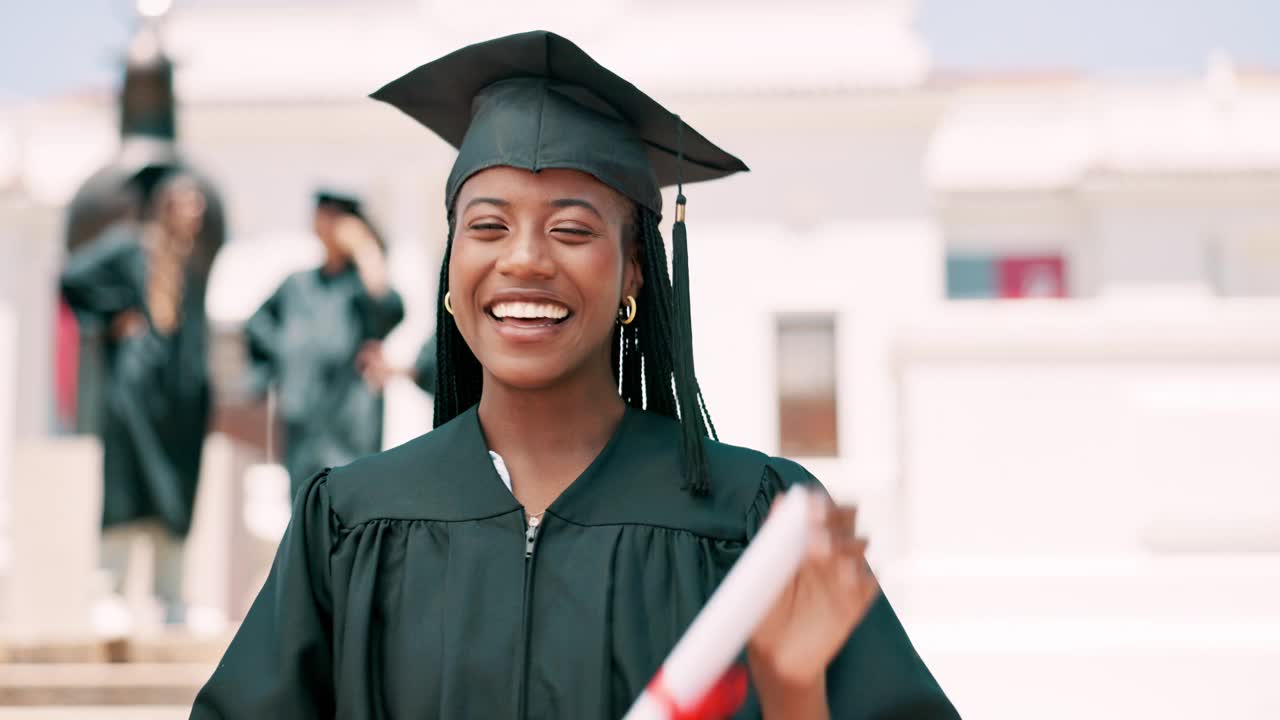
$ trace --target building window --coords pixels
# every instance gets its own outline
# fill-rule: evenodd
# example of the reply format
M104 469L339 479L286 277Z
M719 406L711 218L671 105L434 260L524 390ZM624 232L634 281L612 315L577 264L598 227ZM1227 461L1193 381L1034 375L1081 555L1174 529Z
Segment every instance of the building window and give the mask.
M954 299L1067 298L1065 261L1061 255L1017 255L1005 256L955 253L948 255L946 267L947 298Z
M835 456L838 452L838 431L836 397L837 371L835 320L834 315L788 315L777 318L776 332L779 438L779 450L784 456L802 457Z

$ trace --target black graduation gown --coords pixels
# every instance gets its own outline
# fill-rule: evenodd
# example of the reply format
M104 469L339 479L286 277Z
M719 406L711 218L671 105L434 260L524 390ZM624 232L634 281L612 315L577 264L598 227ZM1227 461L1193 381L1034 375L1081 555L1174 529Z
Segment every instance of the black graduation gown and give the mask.
M285 434L284 463L291 477L292 492L295 496L306 479L321 468L343 464L381 449L383 409L382 394L369 388L356 370L354 360L364 342L383 339L403 319L404 309L400 295L391 289L377 299L367 292L353 265L331 275L319 269L292 274L246 323L245 331L255 389L262 392L271 381L278 385L280 414Z
M103 527L144 519L158 519L174 534L183 538L190 528L204 439L209 423L211 404L203 275L187 268L179 324L172 334L164 335L153 330L146 304L146 255L140 243L141 227L131 222L114 225L88 245L71 255L60 278L61 292L85 328L106 328L117 313L133 310L148 318L148 330L129 338L104 340L105 368L101 429L104 479Z
M313 477L295 501L294 515L268 579L222 661L196 700L192 720L267 718L271 720L421 718L618 718L626 711L764 520L772 498L793 483L816 482L795 463L709 441L713 495L696 499L680 489L680 427L664 417L629 408L609 444L586 471L550 506L529 553L524 512L495 471L474 409L412 442ZM887 601L880 597L829 669L830 702L836 718L955 718L955 711L917 654ZM738 717L759 717L753 700Z

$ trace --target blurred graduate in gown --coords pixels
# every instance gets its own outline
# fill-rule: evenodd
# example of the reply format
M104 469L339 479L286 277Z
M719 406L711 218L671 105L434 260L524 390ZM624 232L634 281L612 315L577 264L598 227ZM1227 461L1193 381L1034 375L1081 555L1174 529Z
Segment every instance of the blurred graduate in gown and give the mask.
M404 317L402 298L389 285L384 245L354 196L332 191L319 191L317 195L313 229L324 246L325 260L320 267L290 275L248 321L245 329L255 391L262 393L273 384L277 387L285 441L284 462L289 473L293 495L308 476L325 467L344 464L381 449L383 404L380 383L364 377L356 357L369 342L382 340Z
M209 260L197 240L209 205L195 176L172 174L148 181L148 210L141 221L129 220L115 223L70 257L60 279L61 292L83 326L105 329L105 373L101 428L104 479L102 565L110 574L117 597L94 610L99 627L129 622L120 596L134 537L149 535L155 544L155 592L165 611L167 622L183 622L186 613L181 598L182 546L191 524L204 438L209 424L211 406L204 279Z

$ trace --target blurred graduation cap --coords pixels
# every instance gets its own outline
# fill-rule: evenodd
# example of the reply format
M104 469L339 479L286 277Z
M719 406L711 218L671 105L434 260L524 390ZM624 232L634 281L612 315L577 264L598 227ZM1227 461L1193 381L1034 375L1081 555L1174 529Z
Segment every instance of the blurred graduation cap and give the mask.
M360 197L354 192L338 186L326 184L318 187L314 193L316 207L332 207L342 212L357 216L363 219L363 209Z
M342 185L330 183L325 183L317 185L314 195L316 208L331 208L343 213L351 215L361 220L373 235L380 248L386 251L386 241L378 228L368 215L359 193L354 190Z

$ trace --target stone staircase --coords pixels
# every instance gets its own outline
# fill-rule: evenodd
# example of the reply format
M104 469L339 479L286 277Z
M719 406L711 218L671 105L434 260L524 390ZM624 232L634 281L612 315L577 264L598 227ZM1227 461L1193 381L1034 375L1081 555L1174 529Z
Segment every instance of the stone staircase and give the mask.
M14 477L40 478L40 482L14 483L8 506L23 510L12 514L9 531L12 547L7 567L0 565L0 719L39 720L168 720L188 717L193 699L223 653L234 628L212 634L164 631L150 595L149 547L134 546L132 563L143 570L130 574L124 595L133 613L134 635L106 642L93 635L91 619L94 602L102 597L102 577L98 570L100 450L94 438L73 436L23 438L15 447ZM241 477L257 455L216 432L206 442L195 523L186 548L188 574L183 585L192 628L227 627L227 618L240 617L267 570L274 544L249 536L241 520ZM57 533L51 536L52 515L26 510L57 507Z
M191 711L188 706L129 706L119 707L61 706L59 707L18 707L10 708L0 707L0 720L187 720Z
M106 641L83 638L12 638L0 642L0 718L51 719L55 718L156 720L187 717L191 703L230 640L230 635L202 636L171 632Z

